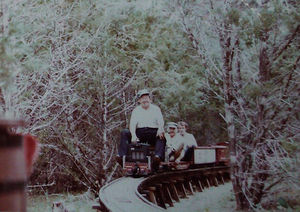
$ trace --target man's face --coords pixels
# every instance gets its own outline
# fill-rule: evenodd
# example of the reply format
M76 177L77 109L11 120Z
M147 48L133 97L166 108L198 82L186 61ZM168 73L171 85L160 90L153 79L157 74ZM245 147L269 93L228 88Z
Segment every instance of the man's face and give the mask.
M168 132L171 137L174 137L176 134L176 128L170 127L169 126Z
M150 95L145 95L141 96L139 100L137 101L141 104L142 108L147 109L149 108L151 101L150 97L148 96Z
M186 127L184 126L178 126L178 130L181 136L182 135L183 136L184 135L186 131Z

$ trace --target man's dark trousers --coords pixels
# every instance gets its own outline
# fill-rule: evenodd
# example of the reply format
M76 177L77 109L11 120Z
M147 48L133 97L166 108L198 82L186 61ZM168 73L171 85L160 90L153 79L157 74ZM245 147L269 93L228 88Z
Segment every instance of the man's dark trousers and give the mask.
M139 140L139 143L147 143L151 145L151 146L155 146L155 155L157 155L162 159L164 158L165 146L165 140L161 139L157 136L157 128L151 128L145 127L147 128L137 128L136 130L136 134ZM121 131L121 136L119 150L119 156L123 156L127 154L128 146L131 142L131 138L132 138L130 131L127 129L125 129Z
M184 157L180 160L183 161L192 161L194 153L194 148L196 147L193 146L191 147L189 147L185 152Z

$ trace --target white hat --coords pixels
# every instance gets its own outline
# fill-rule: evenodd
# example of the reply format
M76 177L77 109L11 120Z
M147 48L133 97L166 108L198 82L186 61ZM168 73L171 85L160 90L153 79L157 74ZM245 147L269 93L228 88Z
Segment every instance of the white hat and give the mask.
M144 95L150 95L150 93L147 89L143 89L139 91L138 90L137 97L137 101L139 99Z
M168 122L167 124L167 128L177 128L177 124L174 122Z

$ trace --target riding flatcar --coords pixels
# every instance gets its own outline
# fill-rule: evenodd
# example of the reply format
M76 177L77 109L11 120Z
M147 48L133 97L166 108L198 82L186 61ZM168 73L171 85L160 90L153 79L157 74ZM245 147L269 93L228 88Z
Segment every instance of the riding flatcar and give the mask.
M193 164L206 164L223 165L228 164L229 160L228 152L228 148L227 146L219 145L215 145L213 146L203 146L195 147L194 150Z

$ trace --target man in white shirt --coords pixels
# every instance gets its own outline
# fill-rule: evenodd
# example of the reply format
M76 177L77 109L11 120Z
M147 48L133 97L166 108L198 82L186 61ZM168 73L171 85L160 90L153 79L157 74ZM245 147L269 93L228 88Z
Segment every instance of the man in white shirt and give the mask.
M177 160L186 161L190 161L192 160L194 147L198 146L195 137L191 134L186 132L188 125L186 122L180 121L182 122L178 122L178 125L179 139L183 145L184 145L183 150L180 156Z
M150 96L150 92L145 89L138 92L137 99L139 104L132 112L129 129L130 130L126 129L121 132L121 140L119 148L119 153L117 157L119 163L121 159L125 154L126 155L129 143L147 143L155 147L155 156L154 161L157 163L164 158L165 143L164 132L164 122L162 114L160 108L152 103Z
M183 148L183 143L182 145L180 141L177 132L177 124L173 122L168 122L167 125L167 132L168 132L165 136L167 142L166 143L166 158L165 156L166 161L174 161L180 154Z

